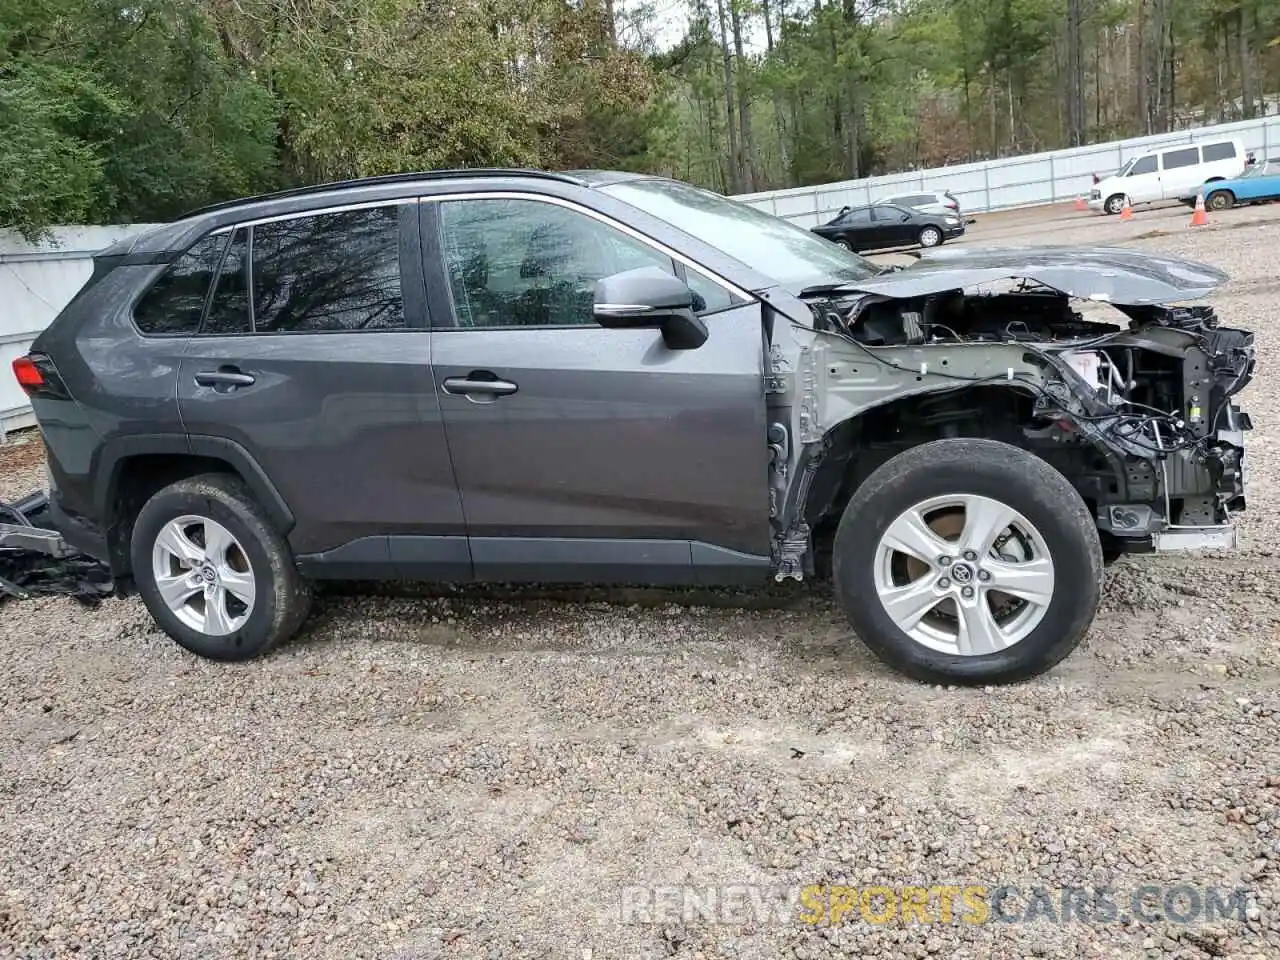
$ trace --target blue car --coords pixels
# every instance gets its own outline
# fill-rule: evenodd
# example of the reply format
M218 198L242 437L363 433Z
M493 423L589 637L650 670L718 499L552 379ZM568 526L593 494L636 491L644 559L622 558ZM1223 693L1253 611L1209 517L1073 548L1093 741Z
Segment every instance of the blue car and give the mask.
M1272 159L1253 165L1238 177L1210 182L1190 193L1181 195L1179 199L1189 206L1194 207L1199 191L1204 190L1206 207L1211 210L1225 210L1237 205L1280 200L1280 160Z

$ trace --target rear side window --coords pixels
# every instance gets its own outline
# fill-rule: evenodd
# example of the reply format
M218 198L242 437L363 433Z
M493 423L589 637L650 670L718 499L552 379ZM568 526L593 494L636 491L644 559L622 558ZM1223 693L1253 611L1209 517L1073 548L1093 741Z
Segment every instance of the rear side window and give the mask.
M218 267L227 238L224 234L204 238L173 262L136 304L133 311L133 319L139 330L146 335L191 335L197 331L207 293Z
M260 333L381 330L405 328L399 261L399 214L396 205L376 208L330 213L258 225L253 228L252 280L254 304L254 331Z
M1163 166L1166 170L1195 165L1200 162L1199 147L1191 147L1172 151L1163 154Z
M1231 142L1205 144L1202 148L1204 162L1208 162L1233 159L1237 156L1234 143Z

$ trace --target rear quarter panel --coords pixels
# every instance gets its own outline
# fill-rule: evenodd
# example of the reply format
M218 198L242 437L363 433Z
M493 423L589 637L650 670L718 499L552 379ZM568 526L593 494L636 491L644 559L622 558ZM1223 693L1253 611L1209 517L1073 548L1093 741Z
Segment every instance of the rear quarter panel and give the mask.
M33 404L48 451L49 465L65 509L88 514L92 506L92 481L105 445L131 434L182 434L175 392L178 367L187 341L181 337L145 338L138 333L130 317L135 295L163 270L163 266L120 266L97 282L88 294L73 301L56 322L37 339L32 349L49 354L69 392L70 400L37 398Z

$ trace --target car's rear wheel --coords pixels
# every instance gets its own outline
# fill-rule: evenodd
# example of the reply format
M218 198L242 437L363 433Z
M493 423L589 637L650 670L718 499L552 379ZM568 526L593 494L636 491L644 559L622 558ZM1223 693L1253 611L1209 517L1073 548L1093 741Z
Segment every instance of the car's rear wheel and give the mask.
M842 238L836 240L837 244L853 252L855 249L853 245L849 240Z
M987 439L946 439L914 447L883 464L854 493L839 523L833 549L833 577L839 602L860 639L882 660L915 679L953 683L999 683L1025 679L1051 669L1076 647L1092 621L1099 603L1103 561L1097 527L1085 503L1067 480L1043 460L1019 448Z
M1125 195L1121 194L1116 194L1109 197L1104 204L1104 208L1107 213L1112 215L1116 215L1121 213L1124 207Z
M1228 190L1217 190L1212 192L1206 197L1205 204L1207 208L1216 211L1220 211L1229 209L1235 204L1235 198L1233 193Z
M206 474L177 482L159 491L143 507L134 523L131 546L133 576L142 599L159 626L183 647L201 656L217 660L243 660L258 656L293 635L304 621L310 606L310 589L293 564L288 545L238 478L223 474Z
M943 238L941 230L934 226L926 226L921 229L918 237L919 245L926 248L936 246L942 243Z

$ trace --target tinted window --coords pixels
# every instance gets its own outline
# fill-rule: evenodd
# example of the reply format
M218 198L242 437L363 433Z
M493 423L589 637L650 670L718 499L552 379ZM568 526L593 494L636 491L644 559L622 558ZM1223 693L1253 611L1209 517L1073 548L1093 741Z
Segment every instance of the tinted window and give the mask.
M254 328L257 333L380 330L405 327L400 275L398 206L322 214L255 226L253 232L253 266Z
M924 194L919 195L914 195L897 200L894 202L910 206L915 206L932 204L937 202L936 197L932 195Z
M912 215L914 211L895 205L884 205L879 207L875 208L875 219L882 222L886 221L895 222L900 222L905 218Z
M1207 144L1202 147L1203 159L1207 162L1231 159L1236 157L1235 143L1229 142L1224 143L1215 143Z
M250 319L246 280L247 264L247 231L243 228L235 231L222 262L217 282L202 332L209 335L225 335L250 333Z
M841 217L840 224L868 223L871 219L871 212L870 208L859 208L849 212Z
M1163 154L1163 169L1171 169L1195 165L1200 162L1199 147L1191 147L1168 152Z
M227 239L225 235L205 237L174 262L159 278L138 302L133 311L134 320L141 333L161 335L192 334L198 329L205 299Z
M1127 176L1154 173L1157 169L1157 158L1153 155L1145 156L1137 160L1130 169Z
M593 309L595 282L618 271L655 266L674 275L672 261L659 251L590 216L554 204L518 199L479 199L441 203L442 240L457 322L461 327L594 325Z

